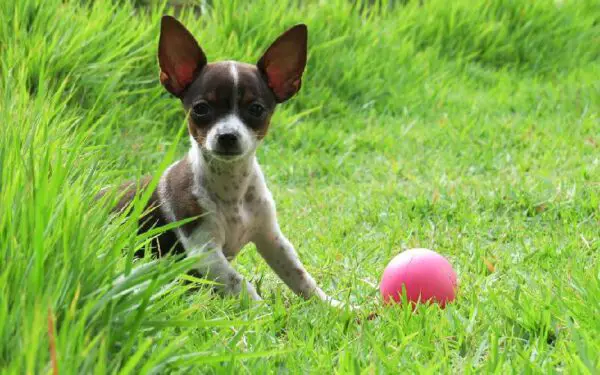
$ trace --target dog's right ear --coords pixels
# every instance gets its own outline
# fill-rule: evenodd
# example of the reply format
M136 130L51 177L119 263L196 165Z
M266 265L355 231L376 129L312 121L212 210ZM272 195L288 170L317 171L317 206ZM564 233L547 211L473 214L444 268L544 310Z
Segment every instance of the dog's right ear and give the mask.
M163 16L161 22L161 27L159 43L158 55L160 70L160 80L166 90L175 96L180 98L185 90L194 80L207 62L206 56L192 35L181 23L171 16Z
M257 64L258 68L263 74L278 103L282 103L290 98L300 90L302 74L303 74L307 60L307 43L308 33L306 25L299 24L284 32L266 51Z

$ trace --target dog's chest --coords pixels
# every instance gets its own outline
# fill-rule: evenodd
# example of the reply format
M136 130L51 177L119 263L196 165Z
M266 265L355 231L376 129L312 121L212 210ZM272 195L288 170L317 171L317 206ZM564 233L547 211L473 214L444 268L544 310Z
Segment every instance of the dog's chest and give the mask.
M223 250L224 255L229 258L235 257L244 246L249 242L255 228L256 219L252 211L248 205L242 203L240 204L217 204L218 209L215 214L214 223L216 231L215 235Z
M267 199L258 199L254 198L251 202L245 199L234 204L225 202L218 200L208 200L204 199L200 202L206 210L206 214L202 220L202 224L190 237L190 247L201 247L203 243L210 241L221 248L225 256L230 259L234 258L245 245L249 243L260 228L264 218L264 209L268 203Z
M267 229L274 214L274 205L271 193L267 188L260 170L256 164L253 171L246 174L251 176L249 180L243 181L235 176L220 176L220 179L206 178L212 185L200 185L195 188L194 197L204 214L200 220L200 224L187 238L186 248L200 248L209 242L220 248L225 256L230 259L234 258L245 245L252 241L258 232Z

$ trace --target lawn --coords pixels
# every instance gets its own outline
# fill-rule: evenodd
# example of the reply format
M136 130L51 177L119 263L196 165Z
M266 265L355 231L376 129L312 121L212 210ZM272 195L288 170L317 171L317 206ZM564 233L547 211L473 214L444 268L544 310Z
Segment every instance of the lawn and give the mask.
M0 3L0 374L160 373L503 373L600 373L600 13L598 0L530 1L502 0L329 1L215 0L201 6L168 6L164 3L68 0L13 0ZM250 245L234 263L259 289L265 303L216 296L183 281L191 263L172 259L132 261L132 252L146 245L149 238L135 235L135 217L147 197L139 196L131 217L110 218L106 208L93 202L98 189L149 173L156 175L189 148L182 108L159 84L156 54L161 14L176 14L198 39L210 61L229 58L254 63L272 40L289 26L303 21L309 27L309 59L301 94L279 108L258 157L277 202L281 225L308 269L328 294L361 307L360 313L339 310L294 296L274 275ZM387 262L400 251L415 247L429 247L448 257L457 271L460 285L457 301L446 308L382 306L376 285ZM371 311L380 314L374 320L363 319Z

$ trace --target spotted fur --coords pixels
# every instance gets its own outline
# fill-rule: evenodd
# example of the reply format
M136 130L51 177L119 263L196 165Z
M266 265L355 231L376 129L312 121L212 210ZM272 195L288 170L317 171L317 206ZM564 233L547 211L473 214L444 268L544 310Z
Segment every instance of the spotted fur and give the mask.
M186 156L169 167L163 174L149 204L154 209L143 221L139 231L146 231L150 225L163 224L189 218L195 220L162 235L156 245L161 249L160 256L167 249L193 255L200 253L204 255L195 268L203 276L220 283L220 292L236 295L245 290L252 299L261 299L252 284L248 282L229 264L245 245L252 242L269 265L295 293L305 298L316 297L336 305L341 304L330 298L321 290L300 261L293 246L282 233L277 220L275 204L255 155L255 151L268 131L271 116L277 104L290 99L300 88L300 81L305 67L307 33L305 25L295 26L278 38L255 65L231 61L208 63L204 53L191 34L174 18L165 15L162 20L159 47L160 79L166 90L181 100L188 117L191 148ZM124 207L135 194L135 185L124 186L125 193L117 209ZM140 187L148 186L148 180L144 180Z

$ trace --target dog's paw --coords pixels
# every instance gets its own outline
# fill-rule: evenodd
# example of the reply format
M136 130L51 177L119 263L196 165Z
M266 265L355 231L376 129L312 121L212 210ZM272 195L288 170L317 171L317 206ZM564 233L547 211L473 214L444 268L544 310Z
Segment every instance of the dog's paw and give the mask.
M359 306L346 303L332 298L327 298L326 301L329 305L335 308L342 309L347 309L351 311L359 311L360 307Z
M263 300L251 283L248 281L246 281L246 290L248 295L251 300L257 301L261 301Z

